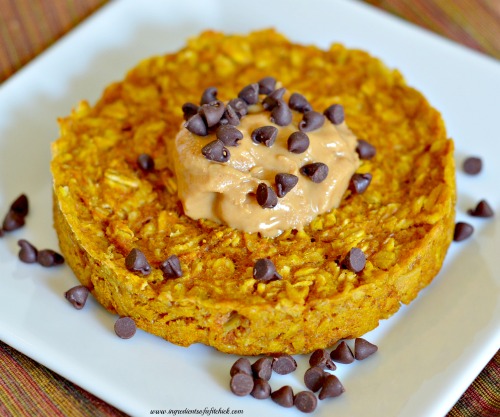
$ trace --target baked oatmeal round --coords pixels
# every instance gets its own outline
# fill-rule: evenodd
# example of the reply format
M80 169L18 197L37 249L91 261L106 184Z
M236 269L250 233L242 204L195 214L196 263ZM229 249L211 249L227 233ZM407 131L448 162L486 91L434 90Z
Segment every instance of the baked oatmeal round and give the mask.
M82 101L68 117L60 119L60 138L54 143L52 164L55 226L63 254L78 278L108 311L133 318L138 327L181 346L201 342L224 352L248 355L277 352L304 353L333 345L338 339L359 337L399 310L401 303L409 303L438 273L453 235L455 198L453 143L447 136L441 116L420 93L406 84L401 74L365 52L334 44L327 50L292 43L271 29L244 35L228 35L210 31L190 40L180 52L149 58L130 71L123 81L111 84L94 107ZM187 102L199 103L200 95L207 87L217 86L219 100L226 101L236 96L243 86L268 76L276 77L290 91L300 91L319 112L334 103L343 105L348 126L357 136L376 146L376 156L362 162L357 172L373 174L371 184L362 195L346 191L340 207L318 216L302 230L287 230L273 239L244 232L206 220L193 220L183 214L167 149L183 122L182 105ZM282 279L266 282L255 280L252 273L256 260L270 258ZM133 272L126 268L125 258L134 248L142 251L152 268L148 275ZM367 266L357 274L341 266L346 255L353 247L364 251ZM159 267L172 254L179 258L183 276L173 279L166 277ZM152 156L155 169L144 169L137 157L143 154Z

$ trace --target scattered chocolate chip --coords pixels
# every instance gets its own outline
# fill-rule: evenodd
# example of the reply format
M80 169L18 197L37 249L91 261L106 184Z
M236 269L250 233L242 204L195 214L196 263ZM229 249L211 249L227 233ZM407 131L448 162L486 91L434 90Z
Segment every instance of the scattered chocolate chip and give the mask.
M347 364L351 364L354 360L354 356L351 350L345 341L342 341L330 354L332 360L338 363Z
M277 279L281 279L281 277L277 272L275 266L272 261L266 258L261 258L255 262L253 270L253 278L257 280L268 281Z
M222 163L227 162L230 158L230 154L229 150L225 147L223 142L219 140L216 140L209 143L203 147L201 151L204 156L209 160Z
M259 101L259 86L256 82L252 84L248 85L241 90L238 95L238 97L242 99L249 105L257 104Z
M275 90L266 96L262 102L263 107L264 109L269 111L273 109L277 104L278 101L283 99L284 93L285 95L286 89L284 88L280 88Z
M273 401L279 405L284 407L289 408L293 407L294 403L294 396L292 388L289 386L284 386L279 389L271 393L271 397Z
M463 222L457 222L455 226L453 240L459 242L457 241L462 241L468 238L472 235L474 230L473 226L467 223Z
M308 148L310 144L309 136L305 132L297 131L292 133L289 137L287 141L287 147L290 152L298 154L305 152Z
M270 121L280 126L288 126L291 122L293 117L292 112L284 100L277 100L275 105L271 111Z
M271 377L272 373L272 361L269 357L264 357L259 359L255 362L252 365L253 377L268 381Z
M297 364L294 358L287 354L280 354L273 357L272 368L274 372L281 375L285 375L291 373L297 369Z
M359 173L355 173L351 178L349 187L353 192L357 194L361 194L364 193L370 184L372 179L372 175L369 173L365 173L361 174Z
M149 172L154 170L155 164L153 158L148 154L143 153L138 156L137 161L139 168L145 172Z
M276 84L276 79L273 77L269 76L262 79L258 82L259 90L259 94L265 94L267 95L274 91Z
M37 262L41 265L45 267L50 267L59 265L64 263L64 257L60 254L50 249L39 250L37 256Z
M237 373L231 377L230 384L230 388L233 393L238 396L245 396L251 393L254 387L254 382L253 377L249 375L244 373Z
M227 106L233 108L233 109L238 116L240 118L244 116L248 113L248 104L241 98L236 98L229 101Z
M79 285L72 288L65 292L65 298L72 304L75 309L79 310L83 308L85 304L89 294L88 288L82 285Z
M274 208L278 202L278 198L274 190L265 183L260 183L257 188L256 193L256 198L259 205L264 208Z
M207 87L209 88L205 89L202 95L200 103L201 105L210 103L216 100L217 100L217 88L213 87Z
M368 160L372 159L375 155L376 154L376 150L374 146L368 142L362 139L358 139L357 143L356 152L357 152L360 159L364 160Z
M171 255L160 265L160 269L163 273L166 278L178 278L183 275L181 266L179 258L175 255Z
M125 259L125 265L128 270L132 272L140 272L144 275L148 275L151 271L151 267L148 262L143 252L136 248L133 248L130 252Z
M260 379L255 379L254 382L254 386L250 394L255 398L258 399L265 399L269 398L271 393L271 389L270 385L267 381Z
M239 358L232 366L230 370L230 375L232 376L236 374L237 373L243 373L247 374L251 376L253 375L252 369L250 361L246 358Z
M12 210L9 210L5 217L3 221L2 228L4 231L8 232L16 230L24 226L25 224L25 216L19 214Z
M300 169L301 174L307 177L312 181L316 183L320 183L325 180L328 175L329 170L327 165L323 163L319 162L317 163L313 163L302 166Z
M345 120L344 109L342 105L338 104L334 104L330 106L323 112L326 117L332 124L336 125L340 124Z
M210 103L202 105L200 109L199 108L199 113L205 121L208 128L212 127L218 124L222 117L224 113L225 109L224 103L218 100L217 100Z
M275 175L275 180L277 191L277 197L282 198L297 185L298 181L298 177L292 174L284 173L280 173Z
M226 146L238 146L238 142L243 139L243 133L235 127L230 125L222 125L217 128L216 133L216 137Z
M28 215L29 209L29 204L27 196L25 194L21 194L10 206L10 210L24 217Z
M184 104L183 104L182 108L184 119L187 121L189 118L198 113L199 107L199 106L193 103L189 102L188 102Z
M220 121L220 124L223 125L238 126L240 123L240 119L234 108L228 105L225 109L224 113Z
M114 330L117 336L123 339L130 339L135 335L136 331L136 325L133 319L129 317L121 317L117 319L114 325Z
M315 366L310 368L305 372L304 377L304 382L307 388L314 392L318 391L323 385L324 380L327 373L323 369L323 367Z
M361 360L365 359L369 356L376 352L379 348L375 345L362 338L356 338L355 341L354 351L354 355L356 360Z
M257 128L252 132L251 136L252 140L256 143L261 143L270 148L275 143L278 133L278 129L273 126L263 126Z
M25 263L33 263L37 262L38 254L38 250L29 242L26 240L22 239L18 241L18 245L19 245L21 249L20 250L18 256L21 261Z
M466 212L472 216L477 217L481 217L486 218L495 216L493 210L486 200L481 200L476 206L474 209L470 209Z
M208 133L208 128L203 118L200 114L196 114L191 117L188 120L184 125L187 130L196 135L201 136L206 136Z
M316 409L317 405L317 399L315 395L310 391L301 391L295 395L294 402L295 407L302 412L307 413L311 413Z
M310 355L309 363L311 367L317 367L326 368L330 370L336 370L336 365L332 361L329 353L324 349L317 349Z
M314 111L306 111L303 116L303 119L300 121L298 126L300 131L304 132L308 132L313 131L322 127L325 120L325 116L318 112Z
M364 268L366 264L366 257L364 253L361 249L357 248L352 248L347 254L342 263L343 267L353 272L357 273L361 272Z
M329 374L325 376L325 379L322 388L318 396L320 400L327 398L340 396L345 390L345 389L339 379L335 375Z
M304 96L298 93L292 93L289 99L289 107L293 110L303 113L310 111L312 111L312 106Z
M481 172L482 168L482 162L481 158L477 157L469 157L464 160L463 164L463 168L464 172L470 175L475 175Z

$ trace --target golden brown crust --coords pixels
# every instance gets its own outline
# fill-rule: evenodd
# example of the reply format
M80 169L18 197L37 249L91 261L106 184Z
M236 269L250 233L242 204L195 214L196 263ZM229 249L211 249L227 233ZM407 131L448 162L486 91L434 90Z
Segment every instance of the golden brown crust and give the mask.
M254 354L274 352L303 353L334 344L339 338L358 337L398 310L401 302L408 303L432 280L440 268L453 234L455 196L453 144L448 138L440 115L419 92L406 85L400 74L364 52L347 49L336 43L328 50L293 44L272 30L241 36L207 32L192 40L178 53L147 59L130 71L124 81L110 85L94 108L84 102L69 116L60 120L61 136L53 145L54 207L55 225L65 257L79 279L109 311L135 318L138 327L185 347L198 341L229 353ZM373 174L372 184L363 195L347 193L341 207L318 217L302 232L287 231L275 239L262 238L205 221L193 221L182 214L166 150L168 141L173 139L182 121L181 105L187 101L198 102L204 87L217 86L220 100L231 99L244 86L272 74L290 90L303 93L316 108L321 110L336 102L344 105L347 122L354 133L377 147L376 158L364 162L358 171ZM123 259L134 246L144 251L154 270L148 277L134 274L126 270ZM265 284L252 279L252 263L263 257L271 257L283 279ZM352 247L360 247L367 255L367 267L358 275L341 268L338 263ZM185 276L166 281L157 266L171 254L179 255ZM136 161L138 154L147 153L154 157L157 169L149 174L139 170Z

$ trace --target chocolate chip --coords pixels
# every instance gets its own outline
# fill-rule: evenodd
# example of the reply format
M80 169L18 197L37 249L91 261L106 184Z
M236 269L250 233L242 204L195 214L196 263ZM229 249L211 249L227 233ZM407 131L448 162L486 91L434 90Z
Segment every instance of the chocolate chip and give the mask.
M149 172L154 170L155 164L153 159L150 155L143 153L138 156L137 161L139 168L145 172Z
M338 363L347 364L351 364L354 360L354 356L351 350L345 341L342 341L330 354L332 360Z
M201 136L206 136L208 133L208 128L203 118L200 114L196 114L191 117L188 120L184 125L187 130L196 135Z
M275 175L275 180L277 192L277 197L282 198L297 185L298 181L298 177L292 174L284 173L280 173Z
M325 378L322 388L318 396L320 400L327 398L340 396L345 390L345 389L339 379L334 375L328 374Z
M148 262L144 254L138 248L133 248L130 252L125 259L125 265L128 270L132 272L140 272L144 275L148 275L151 271L151 267Z
M316 183L320 183L325 180L328 175L329 170L327 165L323 163L319 162L317 163L313 163L302 166L300 169L301 174L307 177L312 181Z
M257 260L254 265L253 272L253 278L257 280L268 281L277 279L281 279L281 277L277 272L275 266L272 261L266 258L262 258Z
M472 235L474 230L473 226L467 223L463 222L457 222L455 226L453 240L459 242L457 241L462 241L468 238Z
M308 132L316 130L323 126L325 120L325 116L318 112L314 111L308 111L304 113L303 118L299 123L298 127L300 131L304 132Z
M238 97L242 99L249 105L257 104L259 101L259 86L256 82L252 84L248 85L241 90L238 95Z
M222 125L217 128L216 133L216 137L226 146L238 146L238 141L243 140L243 133L235 127L230 125Z
M295 407L302 412L307 413L311 413L316 409L317 405L317 399L315 395L310 391L301 391L295 395L294 402Z
M481 158L477 157L469 157L464 160L463 164L463 168L464 172L470 175L475 175L481 172L482 168L482 162Z
M262 102L263 108L270 111L271 110L276 106L278 101L282 99L286 91L286 89L284 88L280 88L275 90L266 96Z
M160 265L160 269L163 273L166 278L178 278L183 275L181 266L179 258L175 255L171 255Z
M258 399L268 399L271 393L271 389L270 385L267 381L260 379L255 379L254 382L254 386L250 394L255 398Z
M129 339L135 335L136 331L136 325L133 319L129 317L121 317L117 319L114 325L114 330L117 336L123 339Z
M26 240L22 239L18 241L18 245L19 245L21 249L20 250L18 256L21 261L25 263L33 263L37 262L38 252L38 250L30 243Z
M199 113L205 121L208 128L212 127L218 124L222 117L224 113L225 109L224 103L217 100L210 103L202 105L199 111Z
M277 100L275 105L271 111L270 121L280 126L288 126L291 122L293 117L292 112L284 100Z
M344 109L342 105L338 104L334 104L330 106L324 111L324 114L329 121L333 124L336 125L340 124L345 121Z
M85 304L89 294L88 288L82 285L79 285L72 288L65 292L65 298L72 304L75 309L79 310L83 308Z
M287 354L281 354L273 357L272 368L274 372L281 375L285 375L291 373L297 369L297 364L294 358Z
M271 399L277 404L286 408L291 408L294 404L294 396L292 388L289 386L284 386L279 389L271 393Z
M357 248L352 248L347 254L342 263L343 267L353 272L357 273L361 272L364 268L366 264L366 257L364 253L361 249Z
M258 82L259 88L259 94L269 94L273 91L274 91L276 84L276 79L273 77L269 76L262 79Z
M244 116L248 113L248 105L243 99L239 98L236 98L229 101L227 106L233 108L233 109L238 116L240 118Z
M201 105L210 103L216 100L217 100L217 88L213 87L207 87L209 88L205 89L202 95L200 103Z
M304 96L298 93L292 93L289 99L289 107L293 110L303 113L307 112L312 110L312 106Z
M240 119L238 115L234 109L230 106L226 106L224 113L220 121L220 124L223 125L238 126L240 123Z
M305 372L304 377L304 382L307 388L314 392L318 391L323 385L324 378L327 374L323 369L323 367L315 366L310 368Z
M357 143L356 152L357 152L360 159L364 160L368 160L372 159L375 155L376 154L376 150L374 146L368 142L362 139L358 139Z
M230 370L230 375L232 376L236 374L237 373L243 373L247 374L251 376L253 375L252 369L250 361L246 358L239 358L232 366Z
M253 365L252 363L252 367L253 377L268 381L271 377L272 373L272 361L269 357L264 357L257 360Z
M379 348L375 345L362 338L356 338L355 341L354 352L354 356L356 360L361 360L365 359L369 356L376 352Z
M332 361L329 353L324 349L316 349L312 354L309 359L309 363L311 367L316 367L326 368L330 370L336 370L336 365Z
M245 396L251 393L254 387L254 382L253 377L249 375L244 373L237 373L231 377L230 384L230 388L233 393L238 396Z
M251 136L252 140L256 143L261 143L270 148L275 143L278 133L278 129L273 126L263 126L257 128L252 132Z
M264 208L274 208L278 202L278 198L274 190L265 183L260 183L257 188L256 193L256 198L259 205Z
M16 230L24 226L25 224L25 216L19 214L12 210L9 210L5 217L3 221L2 228L4 231L8 232Z
M187 121L189 118L198 113L199 108L200 107L195 104L190 102L186 102L188 103L183 104L182 108L184 119Z
M63 256L53 250L49 249L39 250L37 256L37 262L41 265L45 267L50 267L59 265L64 263L64 260Z
M203 147L201 151L204 156L209 160L222 163L227 162L230 158L230 154L229 150L225 147L223 142L219 140L216 140L209 143Z
M486 200L481 200L476 206L474 209L470 209L466 212L472 216L477 217L481 217L486 218L495 216L493 210Z
M28 215L29 209L29 204L27 196L25 194L21 194L10 206L10 210L24 217Z
M349 187L353 192L357 194L361 194L364 193L370 184L372 179L372 175L369 173L365 173L361 174L359 173L355 173L351 178Z
M305 152L308 148L310 144L309 136L305 132L297 131L292 133L289 137L287 141L287 147L290 152L298 154Z

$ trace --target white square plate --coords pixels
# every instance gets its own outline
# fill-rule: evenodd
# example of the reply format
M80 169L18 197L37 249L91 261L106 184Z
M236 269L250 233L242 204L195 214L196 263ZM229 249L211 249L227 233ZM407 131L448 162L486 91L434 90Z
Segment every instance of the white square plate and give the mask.
M365 50L383 59L388 66L400 69L410 84L423 92L444 117L451 137L455 138L458 167L467 155L483 156L485 170L477 177L468 177L457 169L458 191L457 220L468 220L477 229L470 240L452 244L442 272L411 306L406 308L365 337L380 346L378 353L363 362L341 366L336 372L347 390L341 397L320 402L316 416L443 416L500 346L500 275L497 263L500 245L500 194L498 190L500 142L498 123L500 115L500 63L411 26L363 4L348 0L278 1L189 0L165 2L122 0L111 2L0 87L0 206L3 216L11 202L23 192L29 196L32 208L26 227L0 238L0 339L133 416L148 416L151 409L218 409L243 410L244 416L299 415L297 409L284 410L270 400L235 397L228 389L230 367L236 358L199 345L182 349L141 331L131 340L121 340L112 332L115 318L91 300L81 312L74 309L64 300L63 293L78 282L67 266L49 269L21 263L17 258L17 240L24 237L40 248L57 248L57 239L52 228L51 207L50 144L58 135L56 117L66 115L81 98L95 102L106 85L120 78L142 58L177 50L191 37L208 28L243 33L253 29L275 27L295 41L326 47L334 41ZM305 389L302 380L308 357L298 355L299 369L289 376L273 376L271 383L274 389L289 383L296 391ZM493 220L468 218L465 211L485 197L498 214Z

